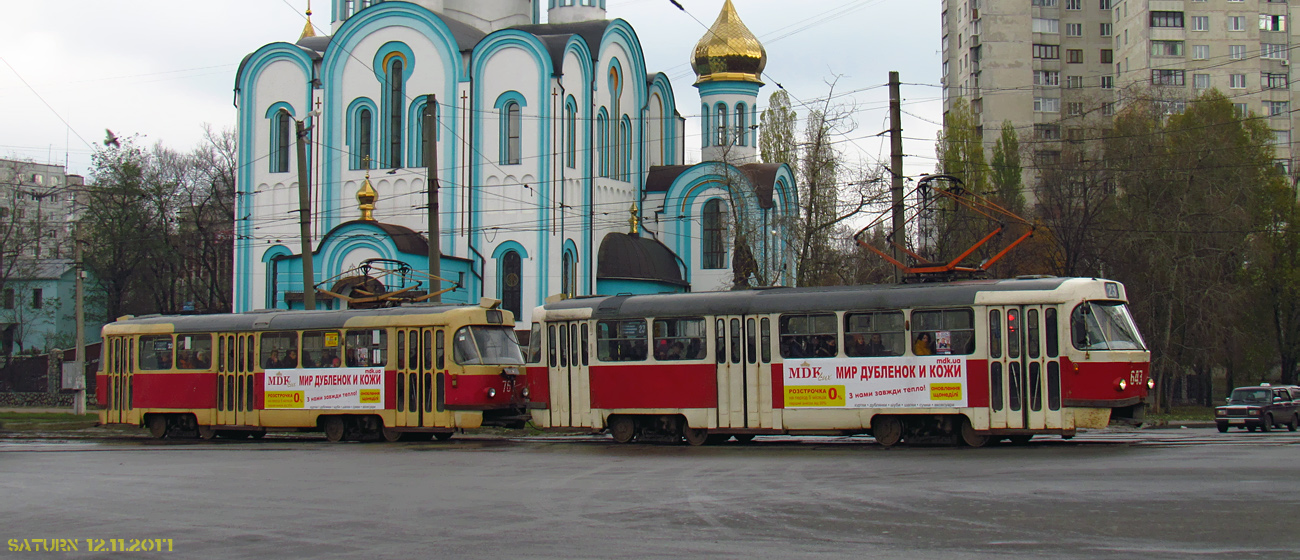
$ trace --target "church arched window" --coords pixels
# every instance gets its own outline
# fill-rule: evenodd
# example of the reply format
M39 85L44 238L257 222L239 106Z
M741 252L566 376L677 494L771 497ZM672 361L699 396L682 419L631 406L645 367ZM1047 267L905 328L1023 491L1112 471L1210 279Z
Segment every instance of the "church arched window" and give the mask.
M704 204L702 220L703 229L702 248L703 259L702 263L703 269L721 269L725 268L726 245L725 241L726 231L726 222L725 209L721 199L712 199Z
M710 144L710 139L712 136L709 132L711 123L710 107L705 103L702 107L701 116L702 120L701 125L702 134L701 135L701 143L702 147L708 147Z
M414 167L426 167L425 155L429 146L424 134L428 121L431 117L433 122L428 125L432 128L432 136L435 147L440 135L438 128L439 108L435 105L431 107L428 103L422 100L413 114L413 118L419 122L412 122L410 127L414 132L411 138L413 144L418 146L418 150L412 153L410 165Z
M402 164L402 136L403 112L406 106L404 92L404 63L400 57L394 57L388 69L386 82L387 86L389 118L388 126L389 154L388 168L400 168Z
M280 173L287 173L289 169L289 158L292 126L291 117L287 110L281 109L275 115L272 125L273 135L271 147L271 172Z
M563 254L562 259L561 290L564 295L571 297L576 295L576 256L570 251L566 249Z
M608 164L608 141L609 143L608 121L605 110L606 109L602 108L597 118L597 145L595 149L599 162L599 175L602 177L609 177Z
M357 169L369 169L373 161L372 141L373 121L373 114L369 108L363 108L358 111L357 118L357 147L355 164Z
M521 145L522 115L520 105L514 101L509 101L501 109L502 128L504 139L501 160L502 164L519 164L521 160Z
M510 250L502 255L500 261L500 277L502 308L511 311L517 319L521 317L522 303L522 262L518 251Z
M737 144L740 146L747 146L748 129L746 119L746 108L744 104L738 104L735 111L736 123L736 130Z
M566 104L566 159L567 167L572 168L576 168L577 128L576 107L571 96Z
M717 121L716 123L717 129L716 135L717 139L716 145L725 147L731 144L727 141L728 135L727 131L728 127L728 111L726 105L722 103L718 103L716 107Z
M626 181L631 181L633 144L632 142L631 123L625 114L620 124L620 136L622 139L622 151L619 155L621 162L621 168L623 172L621 178Z

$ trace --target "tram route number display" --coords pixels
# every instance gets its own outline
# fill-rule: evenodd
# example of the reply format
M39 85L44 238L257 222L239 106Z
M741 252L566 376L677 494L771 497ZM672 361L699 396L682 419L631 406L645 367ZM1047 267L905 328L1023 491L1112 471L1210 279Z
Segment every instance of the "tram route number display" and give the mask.
M785 408L954 408L967 406L967 366L965 357L945 356L923 357L849 358L821 358L787 362L784 367L784 386Z
M327 410L378 410L384 407L383 390L384 368L325 368L321 369L272 369L266 371L264 394L264 408L268 410L304 409Z

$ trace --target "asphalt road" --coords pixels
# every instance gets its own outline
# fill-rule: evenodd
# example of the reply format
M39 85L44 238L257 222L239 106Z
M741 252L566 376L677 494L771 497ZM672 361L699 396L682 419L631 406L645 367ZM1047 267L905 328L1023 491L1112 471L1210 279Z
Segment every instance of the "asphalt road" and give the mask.
M934 558L1296 558L1300 553L1297 523L1300 519L1300 433L1217 433L1210 429L1086 433L1071 441L1049 438L1020 447L1006 445L979 449L941 447L881 449L868 438L757 438L753 443L694 448L681 445L617 445L605 438L581 437L454 439L448 442L339 444L304 438L203 442L132 440L0 439L0 557L362 558ZM87 539L171 539L172 553L86 553ZM23 552L34 539L77 539L78 553Z

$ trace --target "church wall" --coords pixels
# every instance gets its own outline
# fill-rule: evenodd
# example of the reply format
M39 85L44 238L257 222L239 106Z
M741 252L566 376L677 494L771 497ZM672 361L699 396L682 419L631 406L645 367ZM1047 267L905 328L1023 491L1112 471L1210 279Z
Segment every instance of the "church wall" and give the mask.
M566 209L558 218L562 220L563 242L572 241L576 260L577 282L573 292L579 295L594 294L595 248L591 228L592 196L593 122L591 83L593 68L590 53L581 39L571 40L563 61L563 73L559 80L559 90L562 94L560 108L571 98L576 112L574 130L576 137L574 142L573 167L568 166L568 140L569 128L563 120L567 112L558 112L561 135L557 136L561 141L555 151L559 156L556 161L555 175L562 180L562 199L554 202L562 203ZM557 293L561 291L558 284L551 292Z

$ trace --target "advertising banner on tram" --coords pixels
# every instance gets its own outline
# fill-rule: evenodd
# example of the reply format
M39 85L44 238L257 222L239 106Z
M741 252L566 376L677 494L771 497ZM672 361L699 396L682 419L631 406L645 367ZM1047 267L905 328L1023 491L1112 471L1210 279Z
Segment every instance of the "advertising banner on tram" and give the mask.
M960 356L900 356L868 358L811 358L787 361L784 366L784 384L785 408L954 408L967 406L967 358Z
M325 368L321 369L272 369L266 371L264 394L264 409L271 410L303 409L322 410L378 410L384 407L383 392L384 368Z

